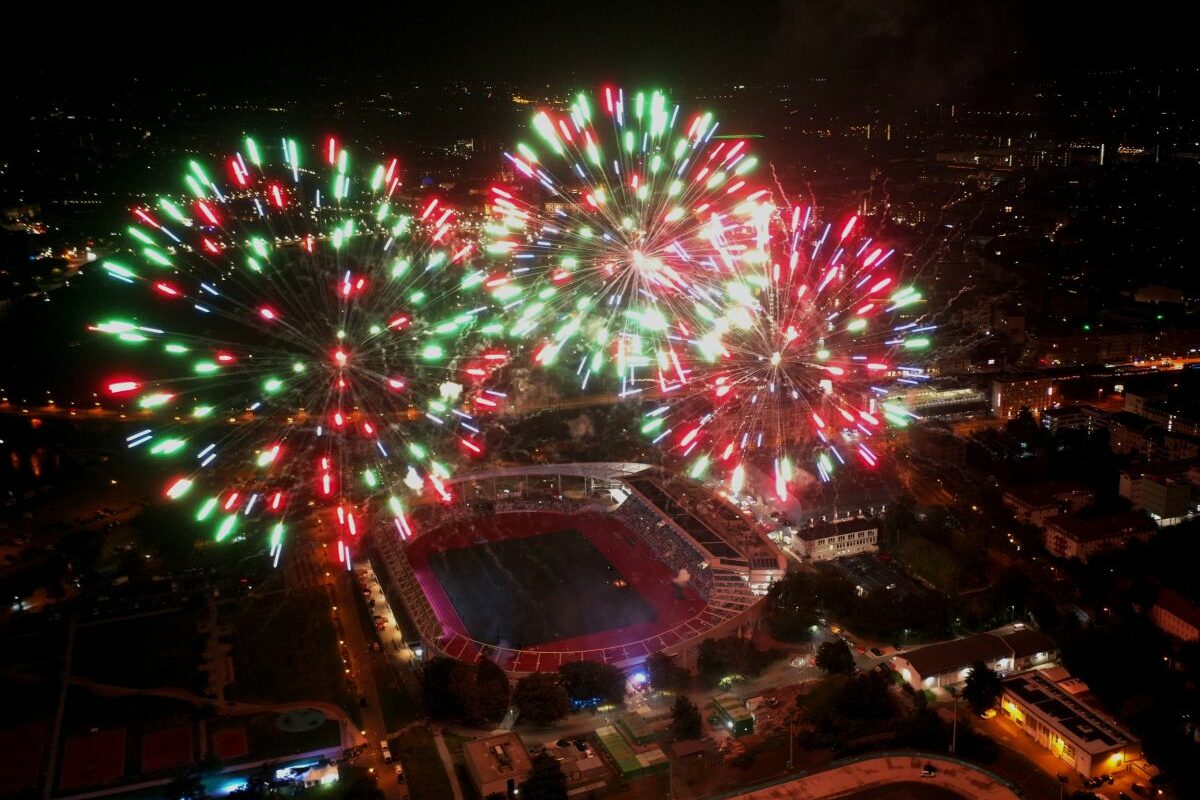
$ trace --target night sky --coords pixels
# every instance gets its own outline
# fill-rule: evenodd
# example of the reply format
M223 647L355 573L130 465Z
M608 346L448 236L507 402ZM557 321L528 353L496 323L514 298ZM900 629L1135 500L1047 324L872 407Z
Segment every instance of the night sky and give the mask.
M137 12L93 10L48 16L27 8L5 14L24 35L10 43L8 92L18 97L47 91L104 95L136 79L143 84L239 92L271 87L299 88L318 79L336 89L369 81L448 79L561 83L579 80L698 81L788 81L814 76L872 85L900 101L931 102L968 87L990 92L1028 84L1030 78L1079 69L1137 64L1142 69L1194 60L1185 26L1147 6L1145 12L1117 14L1096 3L1000 2L888 0L743 0L736 2L610 2L599 3L439 2L356 9L349 4L245 4L158 4Z

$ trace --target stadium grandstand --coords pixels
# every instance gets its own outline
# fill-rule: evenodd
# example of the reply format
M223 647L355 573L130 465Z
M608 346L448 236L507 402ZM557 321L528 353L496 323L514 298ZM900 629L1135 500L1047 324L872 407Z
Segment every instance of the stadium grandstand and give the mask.
M759 601L768 584L784 573L785 558L750 518L700 484L644 464L582 463L498 469L459 477L447 484L453 500L414 508L408 518L413 536L404 540L394 528L381 528L375 535L376 550L396 593L401 597L427 651L473 662L484 654L513 674L552 670L569 661L594 660L630 668L658 650L678 656L682 665L693 666L698 644L708 638L747 634L757 625Z

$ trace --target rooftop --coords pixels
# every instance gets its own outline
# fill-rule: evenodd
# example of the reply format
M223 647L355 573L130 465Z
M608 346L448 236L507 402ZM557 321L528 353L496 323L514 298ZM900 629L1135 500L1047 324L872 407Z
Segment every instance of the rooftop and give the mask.
M1026 628L1002 634L987 632L926 646L900 654L923 677L965 669L978 660L987 663L1004 658L1022 659L1041 653L1054 652L1057 648L1053 640L1041 632Z
M1068 497L1083 495L1094 495L1093 490L1087 484L1077 481L1063 481L1065 482L1017 486L1006 489L1004 494L1022 505L1033 508L1057 506L1059 501Z
M1002 682L1004 692L1018 699L1026 708L1031 709L1057 732L1076 746L1094 755L1137 742L1132 735L1102 713L1077 699L1039 671L1033 671L1005 678Z
M738 721L752 718L751 712L746 708L744 703L733 696L729 694L722 694L712 697L713 704L730 719L734 721Z
M1014 658L1020 659L1029 657L1037 654L1054 652L1057 648L1056 643L1047 635L1031 628L1021 629L999 636L1010 649Z
M838 535L850 534L879 529L879 521L874 518L863 518L859 517L835 522L821 522L799 530L796 535L804 541L814 541Z
M1100 414L1101 412L1094 407L1086 405L1070 405L1046 409L1040 412L1040 416L1053 418L1066 417L1083 414Z
M1183 595L1171 589L1162 587L1154 605L1162 609L1196 628L1200 628L1200 607Z
M512 778L519 781L527 775L531 768L531 760L525 747L517 735L508 732L465 743L463 748L464 758L471 764L483 783Z
M1001 638L988 633L981 633L967 637L925 646L903 653L898 656L909 662L922 677L951 672L968 667L976 661L991 662L1010 655L1010 651Z
M1076 515L1056 516L1047 523L1048 527L1075 541L1082 542L1096 541L1122 535L1134 535L1142 533L1151 533L1157 530L1155 523L1146 515L1139 513L1122 513L1093 517L1083 517Z

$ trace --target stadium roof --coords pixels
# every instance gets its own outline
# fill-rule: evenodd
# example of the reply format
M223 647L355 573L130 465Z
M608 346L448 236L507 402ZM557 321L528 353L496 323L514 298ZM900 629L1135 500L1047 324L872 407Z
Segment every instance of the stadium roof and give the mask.
M474 473L458 475L446 482L450 485L488 479L528 475L566 475L588 477L600 479L620 479L641 473L652 468L651 465L619 462L581 462L583 463L543 464L507 467Z

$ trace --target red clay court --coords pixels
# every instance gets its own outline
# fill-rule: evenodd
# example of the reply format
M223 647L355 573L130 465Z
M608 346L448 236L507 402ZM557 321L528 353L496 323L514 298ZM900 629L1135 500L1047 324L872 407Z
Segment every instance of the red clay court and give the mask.
M107 784L121 777L124 773L126 731L123 727L90 734L72 736L66 740L65 752L59 785L59 789L67 789Z
M192 725L186 724L146 733L142 740L142 773L151 773L174 768L192 763Z
M613 661L642 656L687 636L677 629L705 612L706 602L693 588L676 589L673 572L646 543L611 515L594 512L521 511L450 523L410 542L406 551L416 577L432 606L447 639L446 652L461 658L472 658L481 643L521 651L518 663L504 666L519 671L554 668L562 661L592 659Z
M0 798L16 795L27 789L37 788L47 729L47 722L36 722L0 732L0 753L4 754L4 769L0 771Z
M237 726L216 731L211 734L212 751L216 758L222 761L230 761L244 756L249 753L249 745L245 727Z

